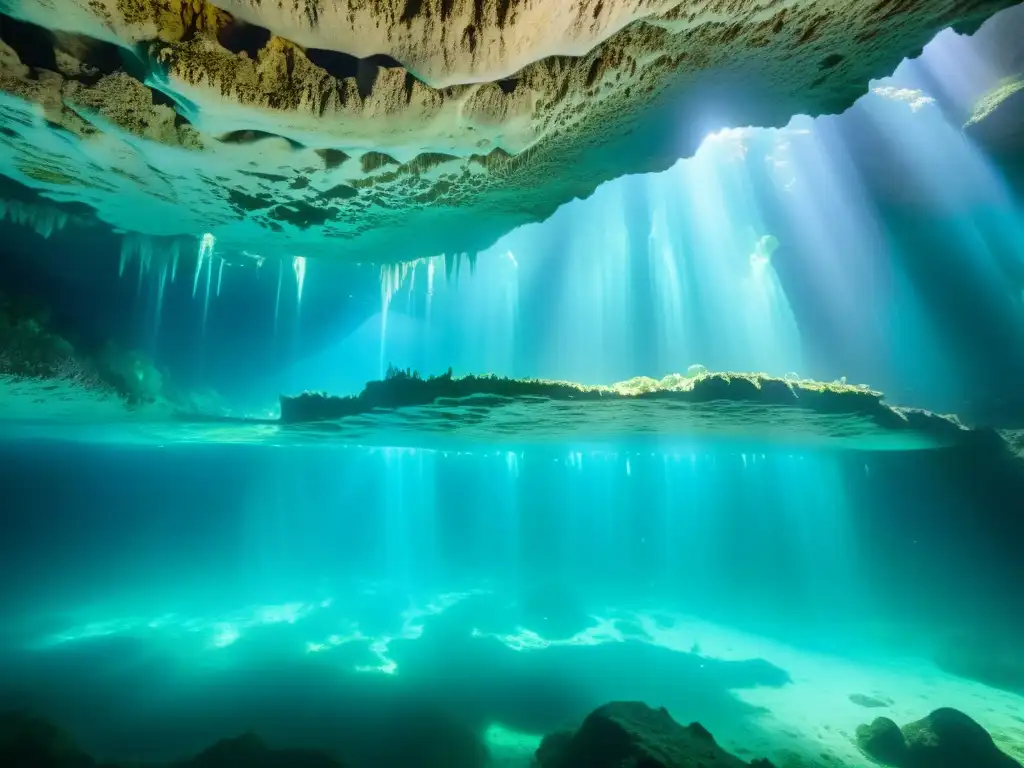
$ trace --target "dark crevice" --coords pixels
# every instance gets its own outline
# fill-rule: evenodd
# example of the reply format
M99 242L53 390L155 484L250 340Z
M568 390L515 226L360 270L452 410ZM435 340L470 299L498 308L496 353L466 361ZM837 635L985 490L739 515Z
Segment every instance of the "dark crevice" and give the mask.
M511 0L498 0L497 7L497 18L498 26L501 30L504 28L509 15Z
M226 49L237 54L245 52L252 60L258 59L258 53L269 41L272 33L268 30L262 27L235 20L218 30L218 42Z
M323 49L309 48L305 53L310 62L324 70L329 74L338 79L344 79L359 76L360 58L345 53Z
M0 39L14 50L23 64L33 68L57 71L57 67L52 35L49 31L41 27L0 14Z
M252 130L245 129L230 132L221 136L220 141L224 143L237 144L248 144L269 139L283 139L288 142L292 149L303 149L304 145L291 139L275 134L258 130Z
M362 61L367 64L380 68L403 68L402 64L392 57L386 54L375 54L365 58Z
M171 96L157 88L150 88L152 103L155 105L160 105L168 107L175 111L174 123L175 128L191 124L189 120L179 111L179 105L175 99Z
M312 48L306 50L306 57L313 63L337 79L355 78L360 97L366 100L372 92L380 70L384 68L403 68L399 62L387 54L376 54L362 59L342 52Z
M821 63L821 69L830 69L840 64L845 58L842 54L834 53L827 56Z
M502 80L497 81L498 86L499 86L504 94L510 94L514 92L520 81L516 78L507 78Z
M153 105L161 105L171 107L172 109L176 109L176 103L172 97L156 88L151 88L152 98Z
M402 15L400 19L403 23L410 24L412 20L416 18L421 12L423 5L423 0L406 0Z
M97 41L89 47L83 63L96 70L99 76L109 75L121 70L123 66L125 52L121 46L103 41Z
M133 54L116 44L71 33L56 32L52 34L54 50L62 52L81 65L76 71L64 71L65 76L87 85L93 85L103 77L125 69L126 59L133 59Z

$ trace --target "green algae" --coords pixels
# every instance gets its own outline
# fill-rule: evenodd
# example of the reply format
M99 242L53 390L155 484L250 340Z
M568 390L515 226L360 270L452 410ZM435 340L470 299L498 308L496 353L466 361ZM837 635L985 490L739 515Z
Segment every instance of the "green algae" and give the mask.
M969 129L982 123L991 116L1009 99L1024 90L1024 75L1018 75L1004 79L980 98L976 104L969 120L965 123L964 128Z

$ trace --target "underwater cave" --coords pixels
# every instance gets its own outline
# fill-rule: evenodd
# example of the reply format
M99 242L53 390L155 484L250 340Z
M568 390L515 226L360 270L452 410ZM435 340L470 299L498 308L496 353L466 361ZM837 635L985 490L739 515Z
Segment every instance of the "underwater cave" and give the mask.
M0 16L0 766L20 768L622 768L862 768L1020 768L1024 758L1024 560L1024 55L1024 5L1004 0L891 4L735 1L724 11L712 3L384 1L364 7L323 3L303 14L279 4L197 2L175 14L148 0L132 11L76 0L22 0Z

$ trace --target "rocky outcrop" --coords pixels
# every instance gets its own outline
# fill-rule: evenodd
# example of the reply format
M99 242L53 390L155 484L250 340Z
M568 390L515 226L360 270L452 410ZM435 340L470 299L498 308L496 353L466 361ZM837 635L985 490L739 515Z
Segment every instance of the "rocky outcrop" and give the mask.
M693 152L707 132L730 125L783 125L794 115L840 112L946 25L969 31L1013 0L908 0L900 4L763 0L564 0L397 0L281 3L161 0L2 0L0 34L0 172L50 197L87 204L114 227L157 237L213 232L222 249L391 262L448 252L477 252L516 225L545 218L566 201L589 194L603 181L628 173L661 171Z
M253 734L245 734L235 738L223 739L194 757L174 764L171 768L312 768L344 768L339 762L327 754L313 750L287 749L271 749Z
M900 728L889 718L878 718L869 725L863 725L857 729L857 744L866 755L878 763L896 768L1020 768L1020 764L998 749L988 732L966 714L951 708L940 708L923 718Z
M982 97L978 102L972 115L964 127L965 133L993 154L1000 156L1015 155L1024 160L1024 70L1020 74L1006 78Z
M882 765L901 766L907 762L907 747L905 739L898 725L888 717L878 717L872 723L859 726L856 733L858 747L869 757Z
M0 765L22 768L93 768L96 764L93 758L78 748L68 735L47 720L22 712L0 713Z
M664 708L654 709L640 702L615 702L604 705L590 714L574 734L558 733L545 738L535 756L538 768L619 768L627 765L648 768L750 768L773 768L766 759L748 763L730 754L717 745L712 735L699 723L683 726L676 722Z
M109 342L97 356L90 356L77 349L51 326L46 310L22 299L16 300L0 293L0 418L60 418L77 415L99 418L127 414L129 408L153 405L164 398L164 379L147 358L136 352L125 350Z
M45 719L21 712L0 713L0 764L8 768L119 768L115 764L98 762L78 747L68 735ZM328 754L314 750L270 748L255 735L245 734L235 738L223 739L194 757L172 763L163 768L343 768L342 764ZM131 762L132 768L143 768L137 763Z
M451 373L424 379L416 372L392 370L385 380L368 383L358 396L335 397L315 392L281 398L281 424L298 426L331 421L330 431L341 431L353 437L370 438L375 431L414 430L422 436L436 433L474 439L500 438L512 434L525 439L554 439L583 434L594 439L627 435L745 435L790 443L845 445L849 447L911 449L966 444L997 454L1007 451L1006 442L993 432L968 429L954 417L884 404L882 393L840 381L828 383L802 379L793 374L784 379L761 374L711 373L701 370L693 375L670 375L660 380L640 377L608 386L590 386L567 382L483 376L454 377Z

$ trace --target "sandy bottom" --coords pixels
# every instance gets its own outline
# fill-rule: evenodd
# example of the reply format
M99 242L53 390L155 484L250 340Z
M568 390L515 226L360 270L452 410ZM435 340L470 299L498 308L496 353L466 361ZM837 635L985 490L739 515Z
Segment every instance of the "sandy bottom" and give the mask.
M184 752L251 727L277 745L315 745L291 742L319 712L360 719L347 734L330 727L341 747L393 710L397 695L409 701L448 700L482 729L495 768L527 768L544 732L574 725L587 712L609 700L637 700L664 707L681 723L700 720L724 748L743 758L767 757L780 768L863 768L866 762L853 741L857 726L884 715L903 725L942 707L955 707L981 723L1005 752L1024 762L1024 697L946 674L922 659L875 655L856 658L812 652L695 618L668 614L615 611L535 632L517 624L497 595L481 590L436 595L413 606L370 589L362 609L351 600L320 599L197 616L136 614L90 622L28 637L5 674L25 690L51 693L38 701L42 710L84 737L90 750L111 758L142 747L124 742L125 719L139 718L133 727L141 746L166 735L168 748ZM117 713L104 708L134 691L149 708L139 712L129 697ZM69 702L69 689L82 695Z
M673 617L672 626L666 627L664 614L656 620L643 614L631 614L628 623L642 628L650 643L686 654L699 647L701 655L723 660L762 659L789 672L792 682L780 687L765 687L733 691L737 698L764 711L754 716L716 727L713 734L724 748L746 759L765 756L782 768L825 766L861 768L866 760L853 741L857 726L883 715L902 725L922 717L940 706L961 709L985 727L1002 750L1024 762L1024 696L996 689L943 672L925 660L910 657L851 659L805 651L785 644L688 617ZM514 733L494 726L485 735L497 768L520 768L530 765L541 736ZM617 621L608 621L567 643L588 645L600 640L613 641ZM854 702L850 696L872 701L868 704Z

